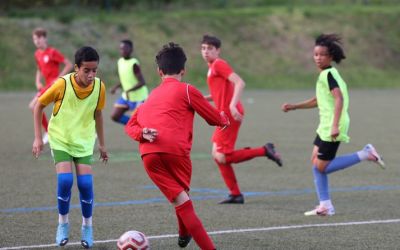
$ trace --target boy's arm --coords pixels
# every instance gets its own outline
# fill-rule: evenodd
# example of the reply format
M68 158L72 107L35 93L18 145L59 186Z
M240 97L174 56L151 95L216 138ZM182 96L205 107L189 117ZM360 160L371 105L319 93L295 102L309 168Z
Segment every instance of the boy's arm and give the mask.
M115 93L117 89L122 87L121 83L117 83L119 84L115 84L112 88L111 86L110 92L111 94L115 94Z
M142 126L141 126L137 120L137 117L138 111L141 108L137 109L136 110L132 115L125 127L125 131L127 135L131 137L133 139L139 142L144 142L148 141L143 137L145 131L146 132Z
M211 94L207 95L205 95L204 98L208 101L210 102L213 101Z
M229 120L225 114L223 112L219 113L219 111L212 106L204 97L201 92L192 86L191 85L187 85L188 91L187 90L188 95L188 99L190 104L195 111L204 119L205 119L208 124L213 126L217 126L224 127L229 125Z
M105 164L108 160L108 156L107 151L105 147L104 133L103 124L103 120L102 111L100 110L96 110L95 113L96 132L98 137L99 145L100 158Z
M62 70L59 75L59 77L63 76L70 72L71 72L72 68L72 63L68 60L70 59L64 58L64 61L63 62L64 66Z
M39 69L37 69L35 79L35 83L37 90L41 90L43 87L43 85L41 81L41 73Z
M334 116L331 132L331 136L334 141L335 141L337 137L338 137L340 132L339 129L339 123L343 107L343 96L341 91L339 87L332 89L331 92L333 96L335 101Z
M241 121L243 117L242 118L242 114L238 111L237 106L237 105L241 98L245 84L245 83L239 75L233 72L229 75L228 80L234 84L234 92L229 106L232 117L237 121Z
M292 110L301 109L308 109L317 107L317 99L318 98L315 97L311 98L302 102L296 103L297 104L284 103L281 108L283 110L281 111L287 112Z
M35 106L34 109L34 135L35 135L33 144L32 149L32 153L35 158L38 158L40 154L43 149L42 133L41 128L41 122L43 114L43 109L46 107L38 101Z
M129 92L134 91L140 88L145 85L145 81L143 76L139 65L138 64L134 64L133 68L133 72L137 79L138 79L138 83L130 89L126 91L127 96Z

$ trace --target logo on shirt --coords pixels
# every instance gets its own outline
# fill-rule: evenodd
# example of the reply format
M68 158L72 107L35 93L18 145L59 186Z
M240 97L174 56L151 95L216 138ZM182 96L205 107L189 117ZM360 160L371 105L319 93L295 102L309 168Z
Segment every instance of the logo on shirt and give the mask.
M48 63L49 61L49 56L47 55L46 54L43 58L44 63Z

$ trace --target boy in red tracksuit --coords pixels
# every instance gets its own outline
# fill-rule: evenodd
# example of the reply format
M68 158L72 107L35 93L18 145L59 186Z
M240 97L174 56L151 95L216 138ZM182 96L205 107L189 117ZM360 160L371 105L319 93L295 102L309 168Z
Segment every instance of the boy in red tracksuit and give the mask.
M212 138L212 156L217 164L221 173L223 179L230 192L229 196L220 202L220 204L244 204L244 198L239 187L232 164L247 161L256 157L266 157L275 162L278 166L282 166L282 161L280 156L275 150L275 146L272 142L260 147L235 149L235 144L244 115L244 109L240 100L245 84L241 77L236 73L226 61L220 58L221 46L221 42L217 37L204 35L201 44L201 53L203 58L208 65L207 83L210 91L210 95L206 97L209 101L213 101L217 109L224 112L230 121L230 125L227 129L223 130L216 128Z
M169 43L160 50L156 57L156 62L158 66L158 72L162 80L161 84L153 90L145 103L140 106L131 118L125 128L126 133L132 138L139 142L139 150L146 170L149 176L175 208L179 227L178 245L185 248L193 236L200 249L215 249L214 245L196 214L189 196L192 167L190 156L193 134L193 127L194 113L196 112L207 121L209 125L224 127L230 124L224 113L220 113L208 103L200 91L191 85L180 81L185 72L186 57L182 48L173 43Z
M65 75L71 71L72 67L71 63L63 54L53 47L49 46L47 38L47 30L40 28L36 28L32 33L33 42L37 49L34 54L37 67L35 82L38 91L29 104L29 108L33 111L38 99L53 83L57 78ZM42 139L44 144L48 144L48 136L47 132L48 126L48 121L44 112L43 114L42 121L42 125L45 131ZM64 66L60 72L60 65L64 65Z

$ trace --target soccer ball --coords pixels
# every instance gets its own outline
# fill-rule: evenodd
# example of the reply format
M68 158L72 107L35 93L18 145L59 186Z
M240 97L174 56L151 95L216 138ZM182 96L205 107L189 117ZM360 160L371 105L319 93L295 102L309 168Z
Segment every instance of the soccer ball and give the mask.
M120 237L117 242L118 249L121 250L148 250L150 249L149 244L149 242L146 236L142 232L136 231L128 231L123 234Z

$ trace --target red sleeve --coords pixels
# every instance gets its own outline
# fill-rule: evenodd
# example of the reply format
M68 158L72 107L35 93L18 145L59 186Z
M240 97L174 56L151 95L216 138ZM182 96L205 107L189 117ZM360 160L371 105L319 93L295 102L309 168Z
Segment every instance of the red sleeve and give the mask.
M142 137L142 129L143 129L137 120L137 113L138 115L139 107L132 115L125 127L125 131L127 135L131 137L133 139L139 142L143 142L147 141Z
M222 76L223 78L228 79L228 78L231 74L233 71L233 70L228 63L223 60L217 60L214 65L214 70L217 74Z
M191 106L209 125L216 126L224 126L229 125L229 121L226 116L222 114L216 109L206 100L201 92L194 87L188 84L187 87L187 93L189 102Z
M53 48L52 53L52 60L57 62L60 63L64 62L65 59L63 54L56 49Z

